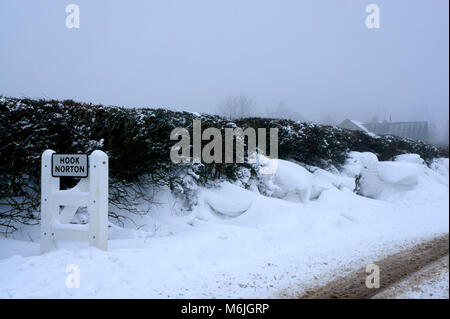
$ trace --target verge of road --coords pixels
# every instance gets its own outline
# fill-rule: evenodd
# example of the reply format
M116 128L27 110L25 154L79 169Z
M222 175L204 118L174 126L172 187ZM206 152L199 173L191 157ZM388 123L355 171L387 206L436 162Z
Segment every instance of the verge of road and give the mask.
M366 287L366 278L369 275L364 267L350 274L330 282L326 285L311 289L300 295L295 296L298 298L313 299L332 299L336 298L345 299L357 299L370 298L403 279L409 275L420 270L426 266L449 254L449 235L447 234L419 244L411 248L404 250L373 263L379 267L380 273L380 288L372 288L370 289Z

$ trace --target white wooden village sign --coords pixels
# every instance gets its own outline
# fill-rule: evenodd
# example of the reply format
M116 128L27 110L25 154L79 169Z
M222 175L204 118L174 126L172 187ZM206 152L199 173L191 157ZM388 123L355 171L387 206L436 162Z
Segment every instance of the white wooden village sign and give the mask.
M51 150L46 150L42 155L41 172L41 254L56 248L58 240L66 240L85 241L103 250L107 250L108 230L108 157L104 152L97 150L90 155L84 154L58 154ZM72 219L79 207L87 207L89 215L89 224L70 224ZM60 190L60 177L76 177L81 178L79 183L72 189Z

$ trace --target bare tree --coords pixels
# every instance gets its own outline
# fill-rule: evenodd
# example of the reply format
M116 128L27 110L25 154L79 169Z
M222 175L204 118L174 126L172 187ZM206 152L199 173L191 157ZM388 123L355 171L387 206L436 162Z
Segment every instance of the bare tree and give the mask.
M336 119L334 115L328 114L326 114L319 120L319 124L334 126L339 124L339 123Z
M229 119L237 119L246 117L250 116L253 112L255 108L256 104L253 99L246 95L240 94L242 95L233 95L227 96L219 106L219 114Z
M305 119L300 113L293 109L289 107L285 101L280 101L270 113L269 111L270 115L271 116L276 118L285 119L296 121L305 121Z

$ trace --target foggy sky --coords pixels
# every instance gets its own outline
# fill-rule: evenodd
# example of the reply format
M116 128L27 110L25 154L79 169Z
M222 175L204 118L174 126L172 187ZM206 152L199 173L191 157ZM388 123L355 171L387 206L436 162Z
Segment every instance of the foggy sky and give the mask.
M0 94L13 97L54 98L132 107L163 107L213 113L223 98L231 94L247 94L256 101L255 114L264 114L281 101L307 119L318 120L330 114L339 121L347 117L364 121L375 115L398 120L430 119L442 127L448 120L449 90L449 33L448 0L397 0L393 1L323 0L262 1L258 0L154 0L138 1L82 0L60 1L0 0ZM367 29L365 25L365 6L374 2L380 6L380 29ZM65 7L71 3L79 4L81 14L81 29L67 29Z

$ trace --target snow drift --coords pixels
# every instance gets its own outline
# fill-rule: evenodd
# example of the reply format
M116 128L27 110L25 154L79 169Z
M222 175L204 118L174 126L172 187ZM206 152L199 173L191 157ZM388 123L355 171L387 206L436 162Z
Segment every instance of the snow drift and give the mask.
M281 167L304 181L285 178L284 172L272 178L285 182L277 185L282 191L321 187L321 195L304 202L296 192L297 199L263 196L255 186L245 190L239 183L222 182L214 187L199 187L193 209L187 214L177 207L177 197L168 189L160 191L154 198L159 202L150 214L135 217L134 223L127 221L124 229L111 224L110 232L109 251L103 252L76 242L61 242L58 249L44 255L38 255L38 227L24 226L9 239L0 240L0 298L79 298L128 298L246 298L279 297L303 292L310 287L364 266L384 256L436 235L448 232L449 222L448 210L449 206L448 187L449 159L437 159L429 167L416 161L392 161L400 172L394 179L383 180L377 173L392 170L368 154L355 154L344 170L352 173L331 173L308 167L313 173L307 172L294 163L281 162ZM357 178L356 171L363 176L367 167L356 163L370 164L375 170L379 182L392 187L390 196L382 196L372 199L355 194L350 188ZM71 289L66 286L67 266L76 264L80 270L80 289ZM417 177L417 183L410 183L411 176ZM417 165L418 169L413 169L409 164Z
M352 152L344 170L351 176L355 177L359 176L358 185L360 194L372 198L383 198L399 192L406 191L411 189L418 184L419 178L426 167L425 162L416 154L407 154L396 157L395 161L379 161L375 155L370 153L364 153Z

